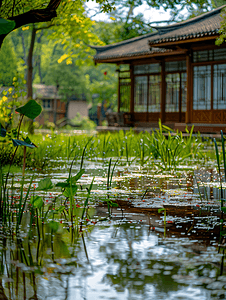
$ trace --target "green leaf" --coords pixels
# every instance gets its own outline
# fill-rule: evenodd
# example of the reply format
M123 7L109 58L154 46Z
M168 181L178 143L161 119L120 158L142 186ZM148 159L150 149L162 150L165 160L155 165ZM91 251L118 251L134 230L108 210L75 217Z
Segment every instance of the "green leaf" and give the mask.
M77 186L72 186L74 187L66 187L64 192L63 193L64 196L67 197L72 197L76 194L77 190Z
M35 146L33 147L38 147L33 143L32 143L29 137L24 138L26 139L23 138L24 142L27 142L25 143Z
M12 139L13 143L13 144L15 147L20 146L25 146L31 148L35 148L35 145L33 143L31 144L25 142L25 141L14 139Z
M65 188L69 186L69 184L65 182L59 182L56 184L56 188L57 187Z
M16 109L16 111L25 116L31 119L34 119L41 113L42 109L40 105L34 100L30 100L23 106Z
M53 185L51 179L47 177L48 178L45 178L39 181L38 186L37 190L36 188L37 191L42 190L49 190L53 188Z
M171 128L165 125L162 125L162 128L170 132L174 132L175 131Z
M165 208L160 208L159 210L158 208L158 213L162 212L160 211L165 211Z
M69 177L66 181L62 182L58 182L56 185L56 187L67 188L69 187L76 188L78 187L74 184L82 177L83 173L84 175L85 170L83 169L79 171L75 176L71 177Z
M224 212L226 212L226 207L221 207L221 210Z
M82 176L85 172L84 168L83 170L82 168L76 175L67 179L67 182L76 183Z
M66 188L69 187L73 187L73 188L78 186L74 185L70 185L70 183L64 182L58 182L56 185L56 187Z
M7 20L0 18L0 35L5 34L7 34L14 29L16 25L15 21Z
M118 204L114 202L110 202L111 207L118 207Z
M36 208L40 209L43 205L44 204L43 199L39 196L32 196L30 200L30 203Z
M60 206L57 211L60 213L62 213L65 209L65 207L64 206Z
M59 223L55 221L50 221L48 224L50 228L53 232L57 232L57 231L59 227Z

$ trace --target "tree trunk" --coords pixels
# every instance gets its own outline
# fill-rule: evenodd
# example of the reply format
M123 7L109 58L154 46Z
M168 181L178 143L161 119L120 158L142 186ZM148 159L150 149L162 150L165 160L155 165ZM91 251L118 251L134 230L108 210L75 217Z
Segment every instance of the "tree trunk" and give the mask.
M27 99L29 100L33 98L33 89L32 85L33 79L33 56L35 41L36 33L36 29L34 24L33 23L32 32L30 46L28 55L27 64L28 68L27 73ZM29 124L28 131L30 134L34 134L34 127L33 120L29 120Z
M39 33L41 34L37 37L38 49L37 58L36 65L38 69L38 73L40 78L40 82L43 83L43 78L41 70L41 41L43 34L43 30Z
M33 23L32 32L30 45L29 52L27 62L28 69L27 76L27 100L32 99L33 95L33 90L32 86L33 76L32 78L33 70L33 54L35 41L36 33L36 29L34 24Z

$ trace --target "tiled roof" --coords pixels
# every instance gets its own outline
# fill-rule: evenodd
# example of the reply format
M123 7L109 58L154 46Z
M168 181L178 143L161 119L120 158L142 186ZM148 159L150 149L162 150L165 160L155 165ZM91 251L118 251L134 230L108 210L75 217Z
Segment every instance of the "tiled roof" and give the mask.
M149 46L156 45L167 42L175 42L180 40L184 40L201 37L209 36L218 34L221 24L222 19L221 15L221 11L226 5L224 5L214 10L204 14L180 23L163 27L157 27L156 29L158 30L159 36L153 39L149 39Z
M60 88L58 92L57 89L57 87L52 85L38 84L33 84L34 90L34 98L39 98L43 100L46 99L56 99L63 100L64 98L62 94L61 92L60 94ZM86 101L86 96L83 94L79 95L72 95L67 97L67 100L72 101Z
M221 9L226 6L226 4L212 11L191 19L176 24L160 27L155 27L156 31L148 34L127 40L111 45L104 46L100 47L96 46L92 46L97 52L93 59L97 62L112 60L117 61L117 60L128 59L131 57L138 57L150 55L151 56L154 54L171 52L172 50L164 48L160 48L162 43L169 42L174 42L181 40L185 40L193 38L209 36L218 34L220 26L220 22L222 21L221 14Z
M149 41L155 37L159 37L158 32L153 32L155 33L150 33L142 36L120 42L116 44L101 47L97 47L93 46L93 47L97 52L98 53L94 56L94 60L98 62L99 61L110 59L119 58L127 58L137 56L148 55L156 53L162 53L171 51L172 50L154 48L150 51L150 47L148 44Z
M49 99L55 99L55 98L59 99L63 98L57 93L57 89L56 86L49 86L42 84L34 84L33 86L35 90L34 94L34 98Z

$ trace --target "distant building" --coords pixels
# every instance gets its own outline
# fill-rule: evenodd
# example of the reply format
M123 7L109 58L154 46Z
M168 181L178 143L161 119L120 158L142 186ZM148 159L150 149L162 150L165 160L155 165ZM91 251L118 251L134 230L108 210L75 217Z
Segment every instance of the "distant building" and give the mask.
M55 124L59 124L61 120L73 119L78 113L82 116L88 116L88 105L85 97L81 96L81 98L77 98L76 96L72 96L68 101L63 101L63 97L59 93L56 86L49 86L42 84L34 84L34 99L40 100L43 110L40 116L35 119L43 126L46 122L52 122Z
M118 65L118 115L123 113L124 125L138 127L157 127L159 119L165 124L175 129L184 130L187 125L190 129L194 124L194 130L202 132L219 132L220 128L226 132L226 42L219 46L214 45L218 36L222 20L222 10L226 5L221 7L194 18L175 24L156 28L155 32L120 42L112 45L102 46L93 46L96 51L94 58L95 63L112 63Z

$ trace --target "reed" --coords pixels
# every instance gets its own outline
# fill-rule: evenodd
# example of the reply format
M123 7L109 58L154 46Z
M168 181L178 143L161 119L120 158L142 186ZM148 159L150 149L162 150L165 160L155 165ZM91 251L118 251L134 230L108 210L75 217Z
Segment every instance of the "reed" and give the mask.
M192 152L192 142L193 140L192 135L193 129L192 129L188 138L186 142L181 132L175 132L170 128L161 124L161 121L159 121L159 129L152 133L151 139L149 139L149 144L151 141L151 145L149 147L155 159L155 164L159 166L162 169L167 170L176 169L180 164L193 155ZM163 134L165 130L168 134ZM158 163L157 159L161 160Z
M43 135L37 135L33 137L34 143L39 145L35 153L28 149L26 155L26 167L30 169L37 169L44 172L55 166L56 159L61 166L66 166L71 156L81 157L82 162L86 157L86 160L95 160L99 158L104 161L108 158L125 158L127 166L136 160L142 167L149 163L154 163L159 169L168 170L176 169L179 165L185 161L191 164L197 158L202 156L205 159L206 154L202 151L204 144L199 137L193 137L193 128L189 133L188 137L183 137L182 133L174 132L169 128L163 125L159 121L159 130L154 131L150 134L146 132L137 134L132 130L125 132L121 131L117 133L99 133L91 137L85 134L73 136L60 134L51 136L51 135L41 136ZM17 154L15 157L17 163L22 163L23 153L18 149ZM7 150L8 145L0 155L0 159L4 157L4 151L9 152L10 149ZM121 164L124 162L121 159Z
M158 213L164 212L164 239L166 236L166 209L164 208L160 208L159 210L158 208Z

